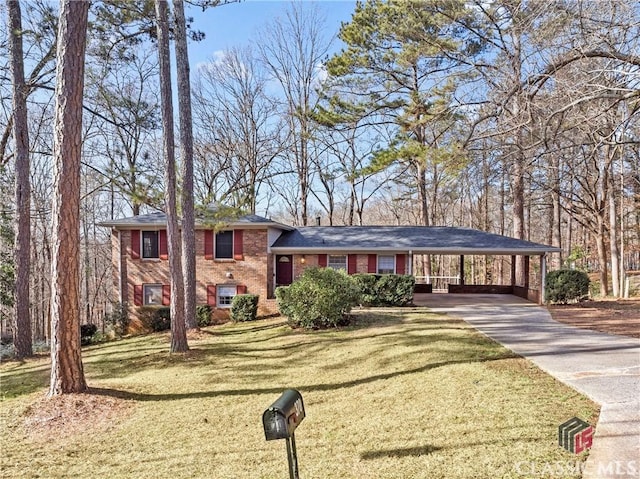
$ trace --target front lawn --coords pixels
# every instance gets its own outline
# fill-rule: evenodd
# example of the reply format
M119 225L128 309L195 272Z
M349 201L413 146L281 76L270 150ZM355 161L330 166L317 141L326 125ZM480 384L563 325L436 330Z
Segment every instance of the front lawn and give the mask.
M302 392L307 416L296 432L301 479L356 478L478 478L519 477L550 464L575 462L575 457L557 446L557 426L575 415L595 424L598 406L470 328L462 321L427 313L423 308L356 311L357 325L346 329L308 332L290 329L282 319L210 327L189 341L192 349L186 356L168 354L168 335L151 335L91 347L84 350L85 373L93 393L43 401L48 379L48 358L2 364L2 465L3 477L48 478L288 478L284 440L265 442L260 415L288 386ZM580 477L570 474L553 477Z

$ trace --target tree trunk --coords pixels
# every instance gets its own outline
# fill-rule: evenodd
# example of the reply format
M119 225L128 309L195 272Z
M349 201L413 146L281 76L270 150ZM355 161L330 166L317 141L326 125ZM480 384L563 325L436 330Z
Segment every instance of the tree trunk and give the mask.
M621 261L620 254L618 236L618 219L615 196L615 190L613 170L613 161L610 161L608 166L611 168L607 176L608 186L607 190L608 194L609 218L609 240L611 259L612 293L614 297L621 297L620 270L620 265Z
M82 143L82 114L84 79L84 64L89 1L62 0L58 28L53 157L54 155L54 172L52 216L51 320L51 379L49 396L83 392L87 389L81 359L79 295L79 269L80 166Z
M600 292L601 296L605 297L609 294L608 279L608 273L606 249L605 234L605 229L604 218L599 214L597 222L598 222L596 238L596 244L599 266Z
M190 67L189 63L183 0L174 0L176 66L177 70L179 117L180 121L180 141L182 156L182 250L182 264L184 287L184 313L187 329L194 329L198 327L196 317L196 270L194 196L193 191L194 186L193 165L193 126L191 99L190 78Z
M180 245L180 234L177 217L176 193L175 144L173 128L173 117L168 17L168 6L166 0L156 0L155 5L157 24L157 36L160 73L161 101L163 132L164 165L165 183L165 209L167 220L167 239L171 284L170 314L171 318L171 352L184 352L188 350L184 312L184 284L181 264Z
M13 134L15 145L15 231L14 254L15 267L14 310L15 323L13 328L15 355L18 360L33 355L30 310L30 289L29 285L31 232L30 227L30 170L28 126L25 85L21 15L19 0L7 0L10 60L11 64L13 103Z

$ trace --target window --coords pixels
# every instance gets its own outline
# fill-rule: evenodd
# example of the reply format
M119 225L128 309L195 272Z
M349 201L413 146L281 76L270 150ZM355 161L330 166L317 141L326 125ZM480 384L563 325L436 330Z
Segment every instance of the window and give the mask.
M395 256L391 255L387 256L379 255L378 257L378 261L377 274L395 274Z
M233 259L233 231L224 231L216 233L215 238L215 259Z
M143 304L152 306L155 305L163 305L163 288L161 284L143 284Z
M217 285L217 306L220 308L230 308L234 297L236 294L236 285Z
M327 267L332 268L337 270L342 269L347 270L347 255L328 255Z
M159 236L158 231L142 231L142 258L159 258L158 237Z

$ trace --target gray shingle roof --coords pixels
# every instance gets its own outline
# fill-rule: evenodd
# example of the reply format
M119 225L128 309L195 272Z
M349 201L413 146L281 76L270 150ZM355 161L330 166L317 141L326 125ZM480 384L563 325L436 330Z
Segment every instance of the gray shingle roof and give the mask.
M164 212L156 212L148 214L135 216L121 219L106 221L99 223L100 226L110 227L118 229L153 228L167 226L166 215ZM206 225L218 222L226 224L231 227L254 226L274 227L284 230L291 230L292 227L282 224L261 216L255 215L246 215L238 218L223 220L206 220L196 218L196 225Z
M315 227L302 227L283 233L272 246L272 251L281 254L287 253L376 252L409 252L424 254L524 254L533 255L560 251L559 248L466 228L409 226L360 226L326 227L319 226Z

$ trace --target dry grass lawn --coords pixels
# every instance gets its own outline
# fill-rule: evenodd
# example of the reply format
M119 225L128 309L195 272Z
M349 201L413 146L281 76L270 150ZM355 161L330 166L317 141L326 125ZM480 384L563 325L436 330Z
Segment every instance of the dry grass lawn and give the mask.
M356 311L356 326L338 330L308 332L291 329L279 318L243 324L229 324L208 328L190 341L192 351L185 355L169 355L167 334L137 337L87 348L84 353L85 372L92 392L51 401L43 398L48 379L48 358L2 364L2 477L41 478L287 478L285 441L265 441L261 421L262 412L288 387L298 388L303 395L307 416L296 432L301 477L306 479L355 478L519 478L518 464L525 460L529 471L532 464L566 463L577 459L557 446L557 426L575 415L596 424L598 410L595 404L479 334L459 320L427 313L421 308Z

